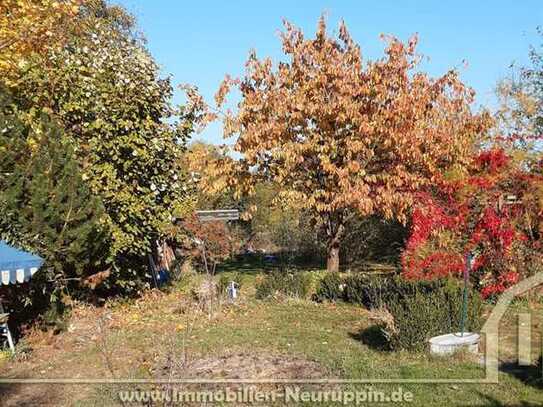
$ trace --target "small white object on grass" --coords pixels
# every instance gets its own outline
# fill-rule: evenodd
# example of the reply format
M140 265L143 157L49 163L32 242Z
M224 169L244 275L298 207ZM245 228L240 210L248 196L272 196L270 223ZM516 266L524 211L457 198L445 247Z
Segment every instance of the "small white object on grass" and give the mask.
M233 301L237 298L238 294L237 284L233 281L231 281L228 286L227 289L229 299Z

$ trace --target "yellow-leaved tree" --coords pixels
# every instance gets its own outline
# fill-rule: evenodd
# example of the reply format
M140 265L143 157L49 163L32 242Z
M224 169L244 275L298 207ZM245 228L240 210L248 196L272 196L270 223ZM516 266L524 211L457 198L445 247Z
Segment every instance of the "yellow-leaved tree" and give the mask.
M209 118L223 117L225 137L235 137L232 147L241 160L220 160L207 167L210 180L217 180L217 174L230 174L228 184L240 192L252 193L257 182L268 181L281 187L277 199L308 210L325 235L328 253L327 266L329 271L338 271L340 245L348 218L355 213L365 216L376 214L406 222L417 192L437 182L448 172L460 172L469 162L477 141L489 124L488 114L476 114L470 108L475 92L463 85L453 69L437 79L416 71L420 59L415 51L417 40L415 36L405 44L394 38L388 38L384 57L375 61L363 61L359 47L352 39L345 25L341 22L338 39L327 36L325 19L321 17L315 38L306 38L301 30L287 22L281 36L285 60L275 65L270 58L260 59L252 51L247 62L245 75L239 79L226 78L215 97L217 106L209 110ZM242 95L236 109L217 114L225 105L225 97L234 88ZM202 98L192 95L195 104L202 104Z
M79 7L83 0L1 0L0 5L0 76L9 85L18 71L23 68L27 57L34 53L45 53L55 46L62 45L66 38L68 32L66 27L79 11Z

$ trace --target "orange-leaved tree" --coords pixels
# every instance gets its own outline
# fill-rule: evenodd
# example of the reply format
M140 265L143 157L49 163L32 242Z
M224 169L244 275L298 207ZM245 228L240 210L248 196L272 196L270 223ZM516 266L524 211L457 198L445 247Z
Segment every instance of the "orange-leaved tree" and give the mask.
M470 107L475 92L463 85L453 69L437 79L416 71L420 58L415 51L417 40L415 36L405 44L394 38L389 38L384 57L375 61L363 61L360 48L352 39L345 25L340 23L338 39L327 36L325 19L321 17L315 38L306 38L301 30L287 22L281 36L285 60L275 65L269 58L259 59L253 51L247 61L245 75L239 79L226 78L215 97L217 106L211 112L220 112L225 105L225 97L234 87L242 95L236 111L228 110L223 115L225 137L235 137L234 150L242 157L235 165L236 175L228 181L240 191L250 192L256 183L265 180L279 185L281 189L277 199L306 209L325 233L328 252L327 269L336 272L339 268L339 250L347 219L355 213L365 216L376 214L406 222L416 192L437 182L448 172L458 173L468 163L476 142L488 125L488 114L475 114ZM224 173L230 160L215 166L216 173ZM201 98L194 97L195 103L201 105Z

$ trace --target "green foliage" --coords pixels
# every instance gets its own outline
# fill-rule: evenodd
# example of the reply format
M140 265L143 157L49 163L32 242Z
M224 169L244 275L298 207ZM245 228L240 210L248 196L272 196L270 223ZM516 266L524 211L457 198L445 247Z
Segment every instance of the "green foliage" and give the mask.
M374 261L393 263L398 259L404 246L404 243L408 235L408 229L397 221L386 220L379 216L362 217L357 215L352 215L347 222L345 234L342 239L342 247L341 258L342 264L349 265L357 265L361 262Z
M515 67L511 66L511 74L499 81L495 90L498 103L495 113L495 129L490 135L498 138L498 143L502 142L504 137L508 138L514 154L515 160L522 161L526 168L530 168L536 172L540 172L541 148L541 142L543 131L543 28L538 26L537 30L539 35L538 42L532 46L529 55L530 63L525 66Z
M260 281L256 285L256 298L263 299L280 296L295 298L306 298L310 290L311 284L311 279L307 273L296 271L281 271L277 270L268 274Z
M410 281L398 276L359 274L349 275L342 279L334 275L327 276L322 280L316 298L320 299L341 298L335 290L343 283L343 298L346 302L363 305L374 313L374 317L391 349L424 350L429 338L436 335L460 331L463 295L463 284L454 279L442 279L427 281ZM465 329L471 331L478 331L482 325L483 300L478 292L470 288L468 295L468 316Z
M278 252L282 264L290 264L297 260L306 263L321 263L326 257L326 251L324 225L318 222L316 224L307 210L296 209L288 205L277 202L280 191L280 187L267 183L257 183L255 187L255 193L250 199L250 204L254 204L257 209L251 220L251 229L259 245ZM385 220L378 216L362 217L353 213L346 222L345 233L341 240L341 263L347 266L359 266L361 262L372 260L376 261L395 262L398 258L406 237L407 229L397 222Z
M463 292L463 286L454 280L437 280L430 282L406 282L400 283L401 280L396 280L396 289L383 306L386 312L390 314L391 319L381 318L380 325L383 332L388 339L390 347L396 351L401 349L419 351L426 349L428 345L427 341L434 336L449 333L459 332L461 323ZM469 290L468 316L465 329L472 332L480 330L482 324L483 302L478 292L474 290Z
M49 309L43 314L43 325L48 329L52 329L53 333L58 333L62 332L67 331L70 319L70 315L69 310L61 301L51 302Z
M66 279L83 278L94 272L103 270L107 267L109 242L107 226L103 222L104 210L100 200L94 196L83 180L71 142L63 136L62 130L43 112L22 113L12 106L4 93L0 107L0 149L3 158L0 162L0 173L5 174L0 180L0 206L2 213L0 220L0 238L36 253L45 259L49 279L55 281L55 290L67 286ZM25 123L20 117L32 114L32 126Z
M346 277L344 281L344 298L346 302L363 305L369 309L377 308L384 304L395 292L399 292L403 284L403 280L385 275L372 275L359 273L361 274L352 274Z
M251 220L251 231L258 246L277 252L279 256L279 260L282 265L288 265L297 260L316 263L325 258L326 249L319 232L319 228L312 224L311 216L307 211L294 208L278 199L281 187L265 182L261 182L255 185L255 194L250 197L248 204L255 205L257 209Z
M338 272L332 272L326 274L319 282L314 297L318 302L325 301L330 301L334 302L338 300L343 299L342 279Z
M94 199L89 200L103 208L99 223L109 235L101 241L107 245L108 262L112 265L110 281L118 288L132 290L138 287L145 274L146 256L155 240L162 238L173 217L184 215L192 205L191 192L179 159L184 149L185 142L192 130L193 112L186 110L176 110L171 106L172 88L170 80L159 77L159 68L147 50L134 25L134 19L119 6L109 6L103 1L93 1L82 6L78 25L81 29L66 32L68 44L60 50L50 50L46 55L30 58L17 87L13 88L15 104L23 111L44 110L50 113L61 129L51 137L57 139L49 142L70 148L73 156L72 170L78 180L83 180ZM29 126L39 126L39 117L30 113L24 119Z

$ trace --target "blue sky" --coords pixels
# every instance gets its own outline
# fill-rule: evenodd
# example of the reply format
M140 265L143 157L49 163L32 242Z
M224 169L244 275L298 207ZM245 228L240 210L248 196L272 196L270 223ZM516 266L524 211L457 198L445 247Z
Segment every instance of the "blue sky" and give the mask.
M510 73L510 64L523 65L528 63L529 46L543 42L536 34L536 26L543 26L543 0L481 0L477 1L451 0L430 1L424 0L394 0L324 1L320 0L288 1L279 0L257 1L116 0L136 15L140 27L148 39L149 49L163 69L164 74L172 74L174 84L187 83L197 85L204 96L210 101L225 74L240 75L249 50L254 48L259 56L269 56L276 60L281 59L281 46L277 33L282 27L281 20L285 18L302 28L307 35L314 33L319 16L324 12L328 15L329 33L337 32L338 20L344 19L354 39L359 43L366 58L379 58L382 54L384 43L378 38L381 33L394 35L404 40L414 33L419 35L419 51L430 59L421 68L434 76L442 74L452 67L459 67L463 81L477 91L477 105L493 106L494 101L493 90L497 81ZM220 125L213 125L198 137L210 142L219 143L223 142Z

